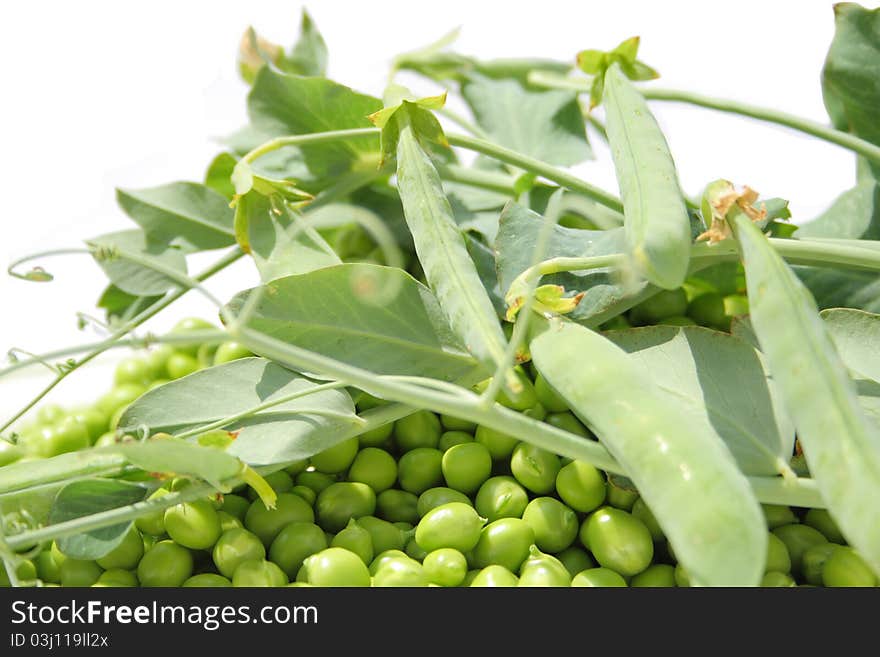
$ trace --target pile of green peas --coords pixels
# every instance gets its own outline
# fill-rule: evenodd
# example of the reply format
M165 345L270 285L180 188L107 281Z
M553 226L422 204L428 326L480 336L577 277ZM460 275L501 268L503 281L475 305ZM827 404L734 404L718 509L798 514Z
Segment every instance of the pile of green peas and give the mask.
M138 518L118 548L94 562L66 557L54 543L17 567L18 581L60 586L143 586L147 587L284 586L499 586L662 587L692 585L649 508L628 479L608 475L585 462L564 458L483 426L423 410L331 447L307 460L292 464L265 477L278 496L275 508L267 508L251 488L243 485L229 494L187 502ZM765 506L769 543L763 586L877 586L875 575L856 551L849 547L831 517L823 510ZM590 439L594 438L541 376L526 368L516 368L523 390L514 397L501 394L499 403ZM189 485L188 480L173 480L152 494L160 496ZM363 393L356 402L360 411L385 403ZM244 356L240 346L221 347L213 357ZM10 582L0 569L0 583ZM121 373L133 366L121 364Z

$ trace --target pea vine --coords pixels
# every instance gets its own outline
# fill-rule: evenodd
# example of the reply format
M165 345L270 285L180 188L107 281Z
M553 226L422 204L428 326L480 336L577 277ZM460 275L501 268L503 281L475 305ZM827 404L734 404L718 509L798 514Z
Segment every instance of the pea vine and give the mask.
M855 345L880 327L877 287L880 251L873 199L880 138L861 117L878 112L880 97L865 108L862 88L879 88L872 69L853 64L849 49L880 48L878 36L860 28L877 15L852 5L839 26L822 75L833 127L749 104L639 84L657 73L636 58L638 41L628 40L609 52L586 50L571 62L479 61L439 45L398 57L383 101L326 78L326 55L294 59L242 52L250 123L209 166L203 183L180 182L144 190L118 190L119 205L138 227L87 240L86 247L39 254L36 259L87 253L110 279L98 305L107 312L105 339L37 355L18 349L0 379L28 367L48 366L55 378L0 426L10 450L28 449L30 413L59 383L110 349L194 345L205 354L230 341L252 356L196 370L119 404L112 441L42 459L13 460L0 468L0 554L11 573L24 551L79 536L78 556L108 552L140 517L249 482L270 506L275 496L262 477L423 409L477 424L543 449L628 478L635 484L694 579L711 585L759 582L767 541L760 504L826 508L873 569L880 574L880 509L863 501L880 499L880 441L876 397L863 391L878 383L878 361ZM660 100L686 103L778 124L846 148L862 159L863 178L823 215L799 226L791 225L786 202L725 181L710 182L699 199L686 198L677 182L674 158L649 107ZM632 328L626 318L677 291L720 283L748 296L748 309L723 330L673 325ZM521 368L541 376L594 438L561 428L508 402L522 392ZM216 306L223 328L198 325L164 335L135 335L140 326L194 289ZM568 168L591 156L587 126L610 144L620 196L572 175ZM243 257L252 259L262 283L225 301L209 288L210 278ZM397 70L409 70L443 85L444 93L420 99L394 83ZM19 270L31 257L13 263L8 273L29 282L50 282L53 276L42 266ZM187 255L226 248L214 265L191 276ZM446 93L460 92L472 117L445 109ZM191 484L161 496L152 493L173 476ZM89 493L94 481L111 488L104 498ZM479 155L471 167L460 164L460 150ZM310 39L296 48L323 48L323 40Z

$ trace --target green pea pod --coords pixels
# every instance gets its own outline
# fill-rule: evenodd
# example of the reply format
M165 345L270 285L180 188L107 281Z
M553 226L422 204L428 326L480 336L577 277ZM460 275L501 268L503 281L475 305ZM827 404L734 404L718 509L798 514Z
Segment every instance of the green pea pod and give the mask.
M564 320L554 320L529 344L535 367L578 416L591 427L634 482L666 534L678 558L696 582L711 586L757 586L764 572L767 538L764 516L745 476L740 472L723 442L681 421L687 415L679 400L650 380L627 353L599 334Z
M429 285L434 290L440 305L452 328L475 358L493 369L504 359L505 338L491 301L469 256L464 238L454 219L453 212L442 188L440 176L419 142L406 111L398 111L395 116L399 126L399 140L397 146L397 183L406 221L413 238L415 249Z
M734 230L743 257L749 298L751 323L788 412L794 423L811 473L828 508L847 539L871 565L875 572L880 573L880 491L880 431L866 418L859 404L856 388L837 352L809 292L771 246L760 230L743 213L732 213Z
M679 185L674 163L664 136L643 97L630 82L617 63L608 68L605 78L604 102L606 110L606 128L624 208L624 227L629 249L638 270L649 282L666 289L675 289L682 285L688 270L691 235L689 218Z

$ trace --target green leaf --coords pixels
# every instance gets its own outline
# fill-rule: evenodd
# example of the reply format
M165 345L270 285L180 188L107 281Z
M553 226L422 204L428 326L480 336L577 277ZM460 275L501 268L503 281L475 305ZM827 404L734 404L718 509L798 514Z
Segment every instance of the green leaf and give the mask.
M463 349L448 327L438 304L431 292L402 270L365 264L345 264L276 280L268 284L248 326L275 338L380 374L412 375L454 380L473 370L477 364ZM236 296L228 306L237 313L246 299L247 291Z
M583 118L574 92L562 91L528 91L519 83L514 80L496 80L480 75L470 75L462 87L463 96L473 111L476 121L495 141L501 145L552 164L567 166L576 164L592 157L592 152L587 140Z
M203 480L222 492L228 492L228 487L223 484L224 481L242 474L244 464L237 458L222 450L212 447L207 447L166 436L152 438L147 440L124 442L98 449L101 452L121 455L132 464L148 472L168 478L182 476ZM150 419L149 414L140 415L140 411L133 411L134 404L131 404L118 425L131 431L148 426L152 433L156 428L140 420L145 416ZM138 401L145 400L150 393L158 393L167 386L160 386L141 397ZM164 398L166 406L172 406L166 391L160 397ZM143 409L145 404L150 402L145 401L136 408ZM214 390L215 395L220 396L219 391ZM176 406L181 405L178 399Z
M205 175L205 185L216 192L222 195L229 200L233 198L235 191L231 181L231 177L238 159L230 153L225 152L217 155L210 164Z
M875 144L880 144L880 9L868 10L854 3L839 3L834 6L835 16L835 33L822 70L822 89L826 107L835 127L854 134Z
M281 65L284 70L288 72L306 76L324 76L327 68L328 53L326 44L308 12L303 8L301 16L300 31L300 36L288 55L283 58Z
M626 299L631 298L634 305L637 301L634 295L644 291L657 289L642 282L629 289L608 267L586 271L558 273L545 276L541 279L541 283L561 285L571 294L585 292L584 296L569 318L581 322L588 322ZM515 203L509 203L503 211L495 244L499 286L505 294L514 280L531 265L532 254L543 221L540 215ZM625 247L625 237L622 228L603 231L594 231L566 228L558 225L553 228L547 243L546 259L558 257L589 257L624 253Z
M880 499L880 430L867 419L861 408L855 387L808 292L756 226L742 213L734 216L734 233L739 243L746 273L751 321L774 380L778 385L788 413L794 422L810 471L829 510L849 542L857 549L876 572L880 572L880 508L864 501Z
M117 201L124 211L138 224L142 227L151 243L177 245L187 252L214 249L232 245L234 241L232 225L234 217L226 199L220 194L205 185L187 182L178 182L157 187L138 190L117 189Z
M330 446L350 433L356 421L354 406L348 393L343 390L321 390L270 407L229 423L224 429L237 433L235 439L226 451L175 440L174 449L179 451L181 461L151 462L160 471L186 472L187 460L195 458L197 463L203 463L201 454L208 455L217 462L212 471L187 472L215 483L237 475L241 460L253 465L269 465L308 457ZM147 426L152 431L179 433L246 412L263 404L314 388L317 384L306 377L261 358L246 358L199 371L147 392L127 409L119 424L132 430L136 426ZM151 441L158 448L167 446L171 441ZM149 456L163 457L164 451ZM334 414L330 418L320 412Z
M325 78L296 76L280 73L265 66L260 72L248 97L248 112L254 128L261 133L275 137L367 127L372 126L367 116L382 108L380 99L359 93ZM343 174L355 167L374 169L378 161L379 147L378 136L303 146L300 149L313 176L321 178Z
M500 318L504 317L506 310L506 305L498 281L495 254L492 249L480 240L470 236L466 236L467 249L475 265L481 281L491 301L496 313Z
M160 299L161 295L144 297L126 293L111 283L102 293L95 306L104 310L108 323L113 323L127 317L133 317Z
M238 212L247 212L249 216L247 221L249 249L260 274L261 280L265 282L291 275L305 273L319 268L340 264L340 260L327 243L308 222L304 217L296 215L283 203L273 204L272 199L253 193L249 193L239 200Z
M666 534L678 560L697 583L713 586L757 586L764 572L767 538L765 518L745 476L739 471L727 447L715 434L685 420L691 415L681 399L660 387L646 374L640 362L602 336L576 324L557 320L531 341L529 346L535 367L567 404L594 432L625 469Z
M841 358L849 370L865 378L880 382L880 352L876 349L880 341L880 315L847 308L836 308L823 311L821 316Z
M149 491L146 487L128 482L105 479L86 479L67 484L58 492L49 515L49 524L56 524L130 505L142 501ZM100 558L112 550L122 542L132 523L128 521L116 525L95 529L58 539L58 546L62 553L71 558L89 560Z
M449 147L441 125L432 110L442 108L446 101L446 93L432 97L415 98L407 88L392 83L386 90L384 107L367 118L380 129L381 164L396 157L401 128L396 117L400 113L406 114L406 119L414 134L424 149L429 144L435 144L445 147Z
M158 296L175 287L179 287L179 282L146 266L130 261L125 254L132 254L165 268L170 269L185 275L187 270L184 253L176 246L165 243L150 243L142 230L135 229L102 235L88 240L87 244L94 249L93 256L98 264L105 272L113 285L124 293L135 296Z
M794 447L794 429L784 412L775 387L763 366L759 355L752 346L728 334L697 327L652 326L643 328L607 332L605 336L632 356L647 377L653 379L658 386L678 397L689 415L681 420L706 435L714 434L726 443L742 471L750 475L775 475L785 471Z

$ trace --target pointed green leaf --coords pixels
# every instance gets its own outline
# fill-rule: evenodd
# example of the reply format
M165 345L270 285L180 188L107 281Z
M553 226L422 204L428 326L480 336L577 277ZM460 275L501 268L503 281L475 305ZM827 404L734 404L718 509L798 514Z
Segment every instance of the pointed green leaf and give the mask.
M248 326L275 338L380 374L412 375L455 380L472 370L476 363L453 336L433 295L408 274L399 269L363 264L344 264L276 280L268 284ZM245 291L231 300L229 307L234 313L240 309L249 291Z
M732 221L745 266L750 308L750 318L774 380L778 385L788 413L794 422L811 473L829 510L848 540L876 570L880 573L880 507L864 501L880 499L880 429L869 422L860 406L856 389L808 292L762 234L745 215L737 213Z
M823 311L821 316L841 358L850 371L880 383L880 352L876 349L880 341L880 315L847 308L837 308Z
M235 193L234 187L231 181L232 174L238 160L232 154L224 152L217 155L212 161L207 170L205 176L205 185L229 200L231 200Z
M220 248L232 245L234 241L232 225L234 216L225 198L207 186L188 182L179 182L157 187L138 190L117 189L117 201L124 211L138 224L142 227L151 243L180 245L187 252Z
M144 425L152 430L176 434L241 414L278 399L299 393L306 393L317 385L314 381L262 358L245 358L200 371L147 392L127 409L119 424L129 429ZM194 458L205 453L217 462L210 481L219 481L238 474L239 458L252 465L268 465L308 457L350 434L356 420L350 395L343 390L320 390L261 410L229 423L224 429L235 433L235 439L225 451L175 440L175 449ZM165 463L150 462L151 470L180 472L186 463L169 462ZM206 472L193 473L207 481ZM132 457L131 447L126 445L126 456ZM164 441L150 441L162 448ZM140 467L147 467L140 454Z
M105 479L86 479L67 484L58 492L49 515L49 524L56 524L130 505L142 501L150 490L146 487L128 482ZM87 531L58 539L58 546L62 553L73 559L93 560L103 556L112 550L122 542L132 523L130 521L107 527Z
M324 78L295 76L281 73L264 67L260 72L248 97L248 112L254 128L267 135L278 136L313 133L372 126L366 116L381 109L383 103L379 99L363 94ZM320 178L342 174L357 166L375 168L378 155L378 138L371 137L303 146L300 149L312 174Z
M308 76L324 76L327 68L328 53L326 44L322 36L308 12L303 8L301 16L300 31L300 36L288 55L282 59L282 67L288 72Z
M578 53L576 59L578 67L583 71L589 75L598 76L602 77L607 67L607 56L605 52L594 49L587 49Z
M564 320L550 323L529 345L533 361L539 372L570 407L595 433L625 470L656 517L682 565L697 583L711 585L757 586L764 572L767 538L766 522L749 484L722 441L685 420L690 415L680 398L658 386L644 371L639 361L597 333Z
M794 447L794 429L785 413L775 385L766 372L759 355L752 346L728 334L697 327L654 326L627 330L607 332L605 336L632 356L647 377L651 378L662 388L678 397L689 416L681 419L705 434L714 434L726 443L742 471L750 475L775 475L785 471Z
M111 283L102 293L95 306L104 310L108 323L112 324L126 317L132 317L145 309L160 299L161 295L143 297L138 295L132 295L123 291Z
M135 229L102 235L86 241L90 247L97 249L94 253L95 260L107 275L113 285L124 293L135 296L155 296L160 295L173 288L179 286L179 282L146 266L136 263L125 257L126 252L185 275L187 270L184 254L178 247L164 243L149 243L143 231Z
M467 79L462 88L462 93L472 110L477 122L495 141L501 145L552 164L567 166L576 164L592 157L592 153L586 136L583 118L574 92L562 91L530 91L514 80L495 80L475 73Z
M623 41L609 53L614 56L620 61L633 64L636 60L640 43L640 36L634 36Z

